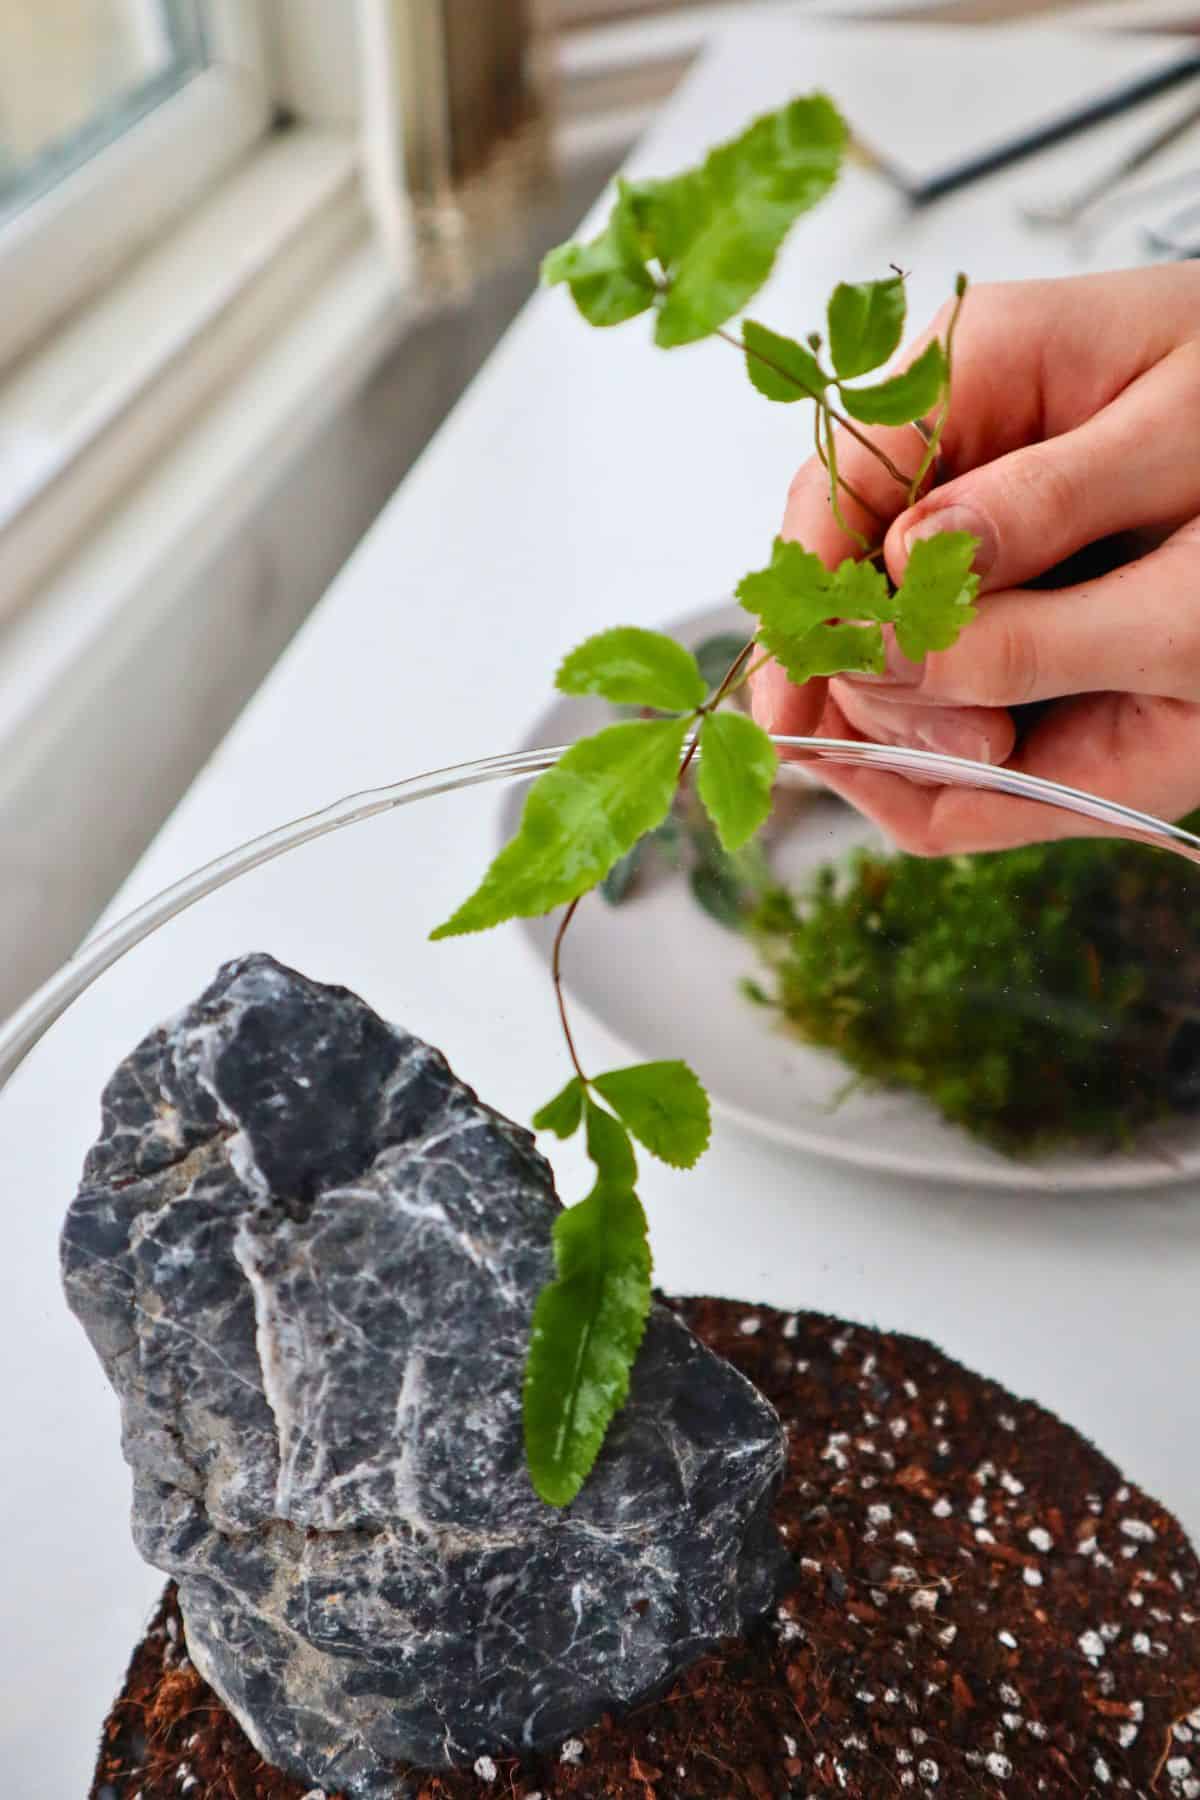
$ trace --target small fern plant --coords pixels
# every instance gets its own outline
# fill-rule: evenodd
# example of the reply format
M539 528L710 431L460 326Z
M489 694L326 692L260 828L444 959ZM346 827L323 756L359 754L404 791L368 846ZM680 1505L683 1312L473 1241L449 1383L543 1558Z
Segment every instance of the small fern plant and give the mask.
M535 1302L524 1387L525 1440L531 1480L546 1502L563 1507L577 1495L624 1400L651 1303L651 1255L634 1145L678 1169L694 1166L710 1142L710 1103L699 1078L683 1060L661 1060L600 1072L585 1069L573 1039L562 984L562 943L578 906L642 837L664 824L679 786L690 778L723 846L732 853L748 843L768 818L778 758L768 734L729 701L766 660L776 659L795 683L848 671L883 671L885 623L911 659L950 647L975 610L974 538L950 532L917 543L898 590L887 580L878 551L844 521L837 432L849 433L875 454L912 503L932 472L949 407L953 337L967 282L959 276L947 330L899 373L877 375L899 348L907 315L904 275L834 287L824 330L798 340L743 317L738 331L728 328L762 286L793 223L831 191L848 142L846 125L829 98L813 93L760 118L693 168L668 179L620 183L607 225L592 242L561 245L543 263L544 282L565 285L586 322L605 329L649 313L657 346L669 350L710 336L738 351L752 386L771 403L810 403L834 515L861 552L831 570L799 543L776 539L766 565L744 576L736 592L749 617L746 642L714 688L706 682L693 654L662 633L622 624L591 637L567 656L556 674L557 689L654 712L614 724L575 743L529 790L517 833L493 861L475 891L432 935L441 939L562 908L551 968L571 1076L533 1119L535 1129L566 1139L581 1131L596 1178L587 1196L558 1215L554 1233L556 1275ZM901 470L861 427L914 425L913 468Z

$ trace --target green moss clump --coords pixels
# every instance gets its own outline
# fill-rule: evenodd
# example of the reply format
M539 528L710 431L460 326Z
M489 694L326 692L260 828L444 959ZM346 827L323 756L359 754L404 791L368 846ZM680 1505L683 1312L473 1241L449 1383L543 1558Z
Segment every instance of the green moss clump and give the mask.
M859 852L844 869L826 865L798 898L776 886L759 902L749 927L773 977L768 990L747 983L749 994L775 1008L805 1041L834 1049L867 1082L914 1088L949 1119L1009 1153L1029 1153L1071 1140L1112 1147L1127 1144L1138 1127L1172 1114L1200 1109L1200 870L1183 860L1137 845L1082 840L985 856L930 860Z

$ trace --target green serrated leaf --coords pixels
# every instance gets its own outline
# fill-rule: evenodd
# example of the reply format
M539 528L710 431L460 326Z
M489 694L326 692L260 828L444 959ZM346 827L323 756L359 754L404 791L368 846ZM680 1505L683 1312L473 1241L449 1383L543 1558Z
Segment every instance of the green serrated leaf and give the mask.
M657 288L653 277L646 267L628 184L622 182L605 230L587 245L566 243L550 251L543 261L541 273L545 285L567 282L578 310L593 325L603 327L618 324L651 308Z
M695 647L694 654L708 692L716 689L746 645L746 635L733 632L721 632L708 637Z
M943 395L947 377L945 354L940 342L934 339L906 371L880 384L839 390L845 411L861 422L882 425L899 426L921 418L934 409Z
M905 283L902 277L894 276L880 281L858 284L841 283L835 289L827 308L830 353L837 375L845 380L870 372L889 360L899 345L903 332L906 313Z
M571 746L554 766L538 778L527 798L517 834L494 860L477 891L430 935L435 939L486 929L509 918L542 914L589 891L646 831L656 828L668 814L675 791L688 720L632 721L613 725Z
M776 538L770 566L745 576L736 591L741 604L760 619L758 639L782 665L794 682L801 683L815 676L851 671L882 673L885 664L880 624L895 618L895 604L883 574L871 564L848 559L832 572L798 543Z
M566 1506L575 1498L591 1471L612 1420L627 1398L630 1374L642 1340L651 1302L651 1261L644 1210L632 1190L599 1182L587 1199L561 1213L554 1227L554 1248L558 1277L541 1291L534 1310L524 1386L524 1428L527 1461L535 1490L550 1505Z
M628 1132L622 1122L596 1103L589 1094L585 1105L587 1154L597 1168L597 1181L632 1187L636 1180L636 1160ZM592 1084L603 1093L597 1081Z
M782 650L775 652L793 680L799 682L809 679L855 672L882 674L886 664L882 630L876 625L839 624L816 627L804 642L803 649L785 658ZM766 634L759 633L765 647L771 647Z
M659 261L667 284L656 322L656 341L663 348L690 343L711 333L745 306L768 276L781 243L795 220L823 197L835 182L848 133L843 120L828 98L815 93L756 120L742 135L712 151L701 167L669 180L633 184L631 202L643 248Z
M616 1070L594 1078L593 1085L617 1112L627 1129L657 1158L677 1168L691 1168L708 1146L711 1129L710 1107L707 1094L695 1073L682 1061L672 1060L647 1063Z
M745 320L741 326L747 375L754 387L770 400L787 403L820 396L828 385L813 354L792 339L778 335L751 320Z
M550 1131L562 1139L570 1138L579 1127L582 1120L585 1094L583 1086L578 1077L573 1077L554 1098L533 1115L532 1124L535 1131Z
M740 713L719 710L705 717L700 733L700 758L696 787L726 852L741 849L770 815L773 785L779 764L769 736L753 720Z
M966 532L949 532L913 542L903 582L895 598L897 639L904 654L916 662L929 653L948 649L956 642L961 630L974 616L980 577L971 570L980 540Z
M598 694L615 703L654 707L664 711L691 710L702 704L708 690L692 653L665 634L631 626L612 628L589 638L565 658L555 678L559 690L574 695Z

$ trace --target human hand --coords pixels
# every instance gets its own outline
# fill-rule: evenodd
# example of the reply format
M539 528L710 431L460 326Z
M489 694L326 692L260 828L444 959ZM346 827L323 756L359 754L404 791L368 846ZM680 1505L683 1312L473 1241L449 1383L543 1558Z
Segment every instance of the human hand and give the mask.
M843 493L845 522L882 544L891 579L902 579L911 540L941 530L968 530L980 539L981 605L954 648L911 665L889 640L887 673L791 685L776 664L754 677L754 715L768 730L898 744L999 763L1172 819L1200 804L1200 266L1177 266L970 289L955 338L952 401L941 447L941 481L913 507L868 449L842 434L838 466L865 505ZM901 848L921 855L994 849L1088 830L1084 821L1015 799L822 765L822 777L883 827ZM792 482L782 531L833 565L858 549L832 518L826 472L814 458ZM1137 533L1144 554L1101 578L1042 592L1021 588L1088 544L1126 531ZM867 433L902 468L916 466L921 446L914 430ZM1034 701L1051 702L1020 742L1010 708ZM913 349L945 331L943 314Z

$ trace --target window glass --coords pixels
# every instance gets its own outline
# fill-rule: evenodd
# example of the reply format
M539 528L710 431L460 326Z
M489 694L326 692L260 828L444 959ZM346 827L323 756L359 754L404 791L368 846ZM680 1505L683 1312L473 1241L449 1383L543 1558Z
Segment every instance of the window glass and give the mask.
M102 149L195 76L206 63L202 0L0 0L0 222L48 191L57 181Z

